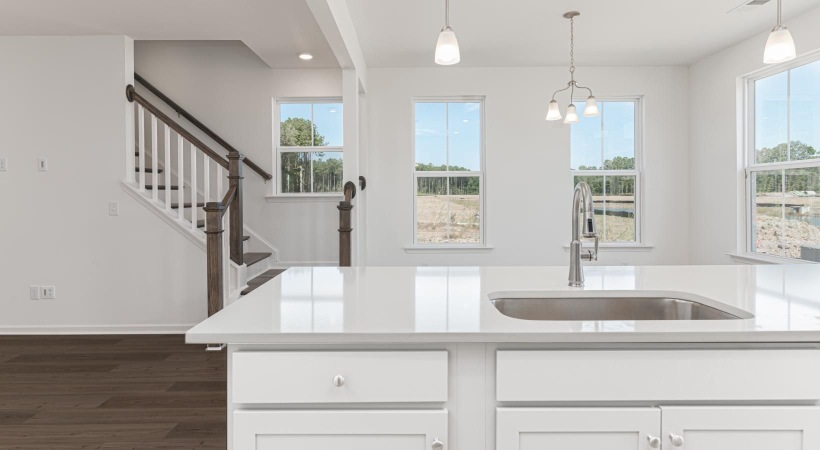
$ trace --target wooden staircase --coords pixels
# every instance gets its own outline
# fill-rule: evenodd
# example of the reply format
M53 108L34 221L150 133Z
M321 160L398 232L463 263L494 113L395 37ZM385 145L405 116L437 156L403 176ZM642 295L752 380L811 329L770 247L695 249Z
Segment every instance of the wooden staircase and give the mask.
M126 156L126 174L123 184L125 190L142 202L179 231L206 250L208 287L208 316L218 312L226 303L250 292L282 273L286 269L274 267L278 251L244 224L242 202L243 165L247 165L266 180L273 177L253 163L141 77L135 74L135 78L149 91L227 150L227 158L216 152L184 128L129 85L126 90L127 99L135 104L135 151Z

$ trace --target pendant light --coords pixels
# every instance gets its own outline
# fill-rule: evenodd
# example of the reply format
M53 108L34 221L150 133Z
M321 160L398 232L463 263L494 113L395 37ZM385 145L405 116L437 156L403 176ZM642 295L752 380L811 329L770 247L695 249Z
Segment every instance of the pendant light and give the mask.
M764 54L764 64L775 64L792 60L796 57L796 51L794 42L790 33L786 27L782 25L781 0L777 0L777 25L771 31L766 43Z
M435 63L441 65L453 65L460 62L460 53L457 39L454 31L449 24L449 0L445 0L445 26L442 28L438 38L435 53Z
M574 92L575 88L588 90L589 95L586 101L583 113L583 117L592 117L600 115L596 100L590 88L580 85L575 81L574 76L575 69L574 62L574 18L581 14L576 11L571 11L564 14L563 17L570 20L570 80L564 88L555 91L549 104L546 120L551 121L556 121L562 119L558 102L554 99L557 94L568 89L570 90L570 100L564 120L564 123L568 124L577 123L579 119L576 106L573 104Z

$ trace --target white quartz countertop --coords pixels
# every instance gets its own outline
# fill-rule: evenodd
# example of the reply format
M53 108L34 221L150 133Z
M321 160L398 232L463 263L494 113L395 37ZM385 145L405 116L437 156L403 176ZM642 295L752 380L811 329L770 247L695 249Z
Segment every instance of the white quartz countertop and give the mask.
M567 267L368 267L354 268L312 267L292 268L188 331L186 337L188 343L279 344L360 344L484 342L489 343L746 343L820 343L820 265L727 265L723 266L585 266L586 286L582 288L567 287ZM731 312L753 314L754 318L735 320L671 321L528 321L503 316L489 301L489 295L505 292L555 293L565 291L577 294L606 295L623 290L672 294L680 292L704 298L703 303Z

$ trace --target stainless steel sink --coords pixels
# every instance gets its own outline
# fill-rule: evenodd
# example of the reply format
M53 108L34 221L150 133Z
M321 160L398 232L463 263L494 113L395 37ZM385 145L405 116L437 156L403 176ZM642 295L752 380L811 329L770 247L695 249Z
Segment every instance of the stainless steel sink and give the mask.
M665 295L654 295L636 296L634 292L611 293L606 296L596 296L550 297L542 295L538 296L522 296L500 295L496 298L491 294L491 302L499 312L509 317L528 320L573 321L628 321L651 320L734 320L754 317L747 313L733 314L699 302Z

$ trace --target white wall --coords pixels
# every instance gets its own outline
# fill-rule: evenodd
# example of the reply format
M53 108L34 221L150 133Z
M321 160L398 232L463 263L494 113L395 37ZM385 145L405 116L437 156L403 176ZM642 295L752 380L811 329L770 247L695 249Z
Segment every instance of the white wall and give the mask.
M764 68L762 55L768 33L763 31L759 35L739 43L690 66L690 115L691 135L689 163L691 169L690 192L692 212L690 219L691 262L695 264L731 263L728 253L737 253L739 230L746 225L742 213L744 205L740 204L738 191L744 184L737 179L743 172L742 144L738 136L738 78ZM816 9L786 23L794 38L799 55L820 49L820 9Z
M0 173L0 305L0 332L182 331L206 316L205 253L171 228L120 188L124 173L123 155L127 145L126 126L131 106L125 99L125 86L133 80L133 42L124 36L92 37L0 37L3 66L0 75L0 156L8 157L9 171ZM29 285L56 285L56 300L29 300ZM40 156L48 157L49 172L37 172L35 163ZM108 216L108 201L119 201L120 216Z
M138 73L268 172L273 172L273 131L272 99L287 97L342 97L341 69L272 70L239 41L137 41L135 45L135 66ZM265 183L255 172L245 167L244 211L246 223L279 250L281 265L330 263L338 264L338 199L267 202L265 196L271 193L271 182ZM193 126L186 126L188 130L202 137ZM203 137L206 143L213 142ZM183 125L188 123L180 118Z
M566 67L536 68L448 68L370 69L368 76L369 149L368 153L367 260L370 265L564 265L569 258L563 247L570 239L570 207L572 191L569 148L570 134L568 126L550 124L543 119L551 92L567 83L568 73ZM405 246L412 243L413 224L412 147L412 97L455 95L486 95L486 241L494 250L480 253L406 253ZM680 264L688 262L688 152L689 142L688 71L686 67L580 67L576 78L593 87L598 97L633 95L643 95L645 122L643 197L643 241L655 247L649 251L605 251L600 258L600 264Z

